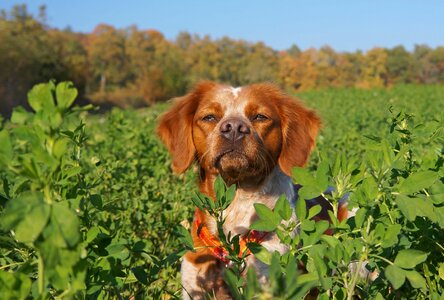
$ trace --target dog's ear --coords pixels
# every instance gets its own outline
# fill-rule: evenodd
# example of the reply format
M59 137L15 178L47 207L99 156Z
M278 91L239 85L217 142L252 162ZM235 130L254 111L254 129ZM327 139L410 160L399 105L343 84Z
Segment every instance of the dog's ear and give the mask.
M315 145L316 136L321 125L320 119L318 117L315 112L306 108L298 101L289 97L283 97L280 102L279 106L281 118L282 136L282 147L278 162L279 165L282 171L291 177L291 171L293 167L297 166L301 167L305 165L308 160L310 154Z
M196 150L193 142L192 131L193 121L194 115L203 96L207 92L216 84L212 82L202 82L195 87L195 89L185 96L175 99L172 107L165 113L161 116L157 129L157 133L166 146L172 157L173 162L172 167L174 172L180 174L184 172L190 167L195 157Z

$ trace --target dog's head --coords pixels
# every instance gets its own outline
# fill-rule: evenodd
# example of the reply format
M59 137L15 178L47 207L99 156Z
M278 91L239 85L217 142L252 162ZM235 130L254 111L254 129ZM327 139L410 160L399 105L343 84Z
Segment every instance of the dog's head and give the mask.
M173 158L173 170L178 173L184 172L194 161L198 162L204 174L221 174L226 182L239 184L262 181L277 165L286 175L290 175L293 166L304 166L315 143L315 139L321 122L314 112L305 108L296 100L286 95L272 84L255 84L239 88L235 88L210 82L205 82L198 85L189 94L177 99L172 108L161 117L157 132L166 145Z

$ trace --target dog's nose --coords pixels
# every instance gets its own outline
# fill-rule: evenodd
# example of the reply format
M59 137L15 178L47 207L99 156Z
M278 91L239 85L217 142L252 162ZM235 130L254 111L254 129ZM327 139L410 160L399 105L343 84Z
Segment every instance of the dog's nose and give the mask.
M225 121L221 124L220 131L221 134L224 138L235 141L241 139L246 135L250 133L250 130L246 123L239 119L230 119Z

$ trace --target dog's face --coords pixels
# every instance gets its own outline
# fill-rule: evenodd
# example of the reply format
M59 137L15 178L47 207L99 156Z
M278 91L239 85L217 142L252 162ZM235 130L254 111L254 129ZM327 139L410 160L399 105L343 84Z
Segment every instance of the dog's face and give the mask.
M314 112L305 108L298 102L283 94L279 89L269 84L258 84L237 88L206 82L199 85L189 94L179 99L169 111L162 116L158 129L158 133L173 157L173 170L179 173L184 172L196 159L204 174L221 174L227 183L257 183L262 180L278 165L284 173L290 175L291 167L304 165L313 147L320 123Z

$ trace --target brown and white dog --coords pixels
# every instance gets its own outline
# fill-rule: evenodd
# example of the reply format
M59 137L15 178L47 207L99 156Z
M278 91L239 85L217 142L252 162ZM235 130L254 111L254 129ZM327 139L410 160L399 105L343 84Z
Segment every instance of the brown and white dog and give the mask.
M224 224L224 233L239 234L243 237L248 234L251 223L257 218L253 204L262 203L272 209L281 194L285 194L293 207L297 197L291 178L292 167L305 165L314 146L316 137L321 123L315 112L306 108L297 100L285 94L272 84L256 84L236 88L211 82L205 82L198 85L188 94L176 100L172 108L161 117L158 129L158 134L167 147L173 158L173 170L177 173L182 173L190 167L193 162L198 162L199 170L199 191L215 199L213 187L216 177L220 174L228 185L237 184L237 190L234 200L224 213L226 220ZM223 280L223 273L226 265L223 257L214 252L201 235L202 225L210 235L217 236L215 220L197 209L192 228L192 235L197 252L187 252L184 258L181 269L184 298L202 299L207 294L216 295L217 299L231 298ZM284 253L287 249L274 234L270 234L261 240L261 244L270 251L277 251ZM251 255L247 257L247 267L254 266L261 281L267 278L267 266Z

